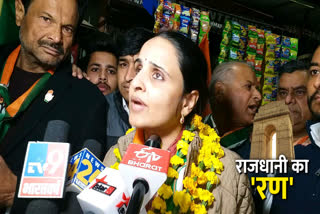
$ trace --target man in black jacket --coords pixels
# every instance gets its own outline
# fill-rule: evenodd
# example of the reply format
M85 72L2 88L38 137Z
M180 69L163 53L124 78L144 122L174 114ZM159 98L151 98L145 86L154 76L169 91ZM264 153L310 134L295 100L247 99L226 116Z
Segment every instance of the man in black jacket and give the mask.
M47 123L52 120L62 120L70 124L69 137L68 141L71 145L71 155L81 149L86 139L95 139L104 145L105 139L106 109L106 103L104 98L97 88L86 80L79 80L71 76L71 65L68 61L70 54L70 49L74 39L74 35L80 22L85 6L82 0L23 0L16 0L16 23L20 28L20 39L21 45L17 46L0 48L0 69L1 74L0 85L0 178L1 182L0 193L0 207L12 206L14 193L21 174L28 141L43 140ZM24 213L28 200L16 199L11 213Z

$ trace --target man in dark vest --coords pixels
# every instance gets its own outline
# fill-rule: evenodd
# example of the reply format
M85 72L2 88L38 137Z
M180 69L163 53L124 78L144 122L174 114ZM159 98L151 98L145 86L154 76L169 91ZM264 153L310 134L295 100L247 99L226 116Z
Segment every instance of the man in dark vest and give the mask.
M68 141L71 145L71 155L81 149L86 139L95 139L105 147L106 107L105 99L96 87L85 80L79 80L71 76L70 50L86 4L83 0L15 0L16 18L16 23L20 28L20 44L0 47L0 152L0 207L8 207L12 205L16 187L21 175L28 141L43 140L44 135L48 122L52 120L63 120L69 124L70 128ZM12 213L24 213L28 200L15 199L15 204L19 206L13 206Z

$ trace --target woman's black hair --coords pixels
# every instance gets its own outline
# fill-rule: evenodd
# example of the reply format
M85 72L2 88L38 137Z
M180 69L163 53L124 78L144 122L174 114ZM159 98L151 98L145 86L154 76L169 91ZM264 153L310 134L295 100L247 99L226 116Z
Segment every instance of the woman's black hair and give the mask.
M185 118L185 123L189 123L191 120L194 114L202 114L204 110L208 100L207 77L207 64L204 55L200 49L193 41L179 33L170 31L168 32L163 32L159 33L156 37L160 37L168 40L175 48L177 52L179 62L179 66L183 76L184 86L184 93L189 93L193 90L197 90L199 93L199 97L196 105L192 112Z

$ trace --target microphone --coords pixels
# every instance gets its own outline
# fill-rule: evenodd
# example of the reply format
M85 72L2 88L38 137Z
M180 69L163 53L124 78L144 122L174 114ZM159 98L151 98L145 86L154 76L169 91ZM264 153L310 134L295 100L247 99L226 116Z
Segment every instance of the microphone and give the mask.
M25 213L28 214L40 213L51 214L55 214L59 213L59 212L57 204L52 201L52 200L39 199L37 200L33 200L29 203Z
M102 147L100 143L96 140L92 139L87 139L83 145L83 149L79 152L73 155L70 159L68 167L68 180L66 184L66 195L65 193L63 212L60 213L62 214L78 213L77 214L83 213L79 203L77 199L77 195L106 167L103 164L96 156L101 156L102 152Z
M94 181L87 186L77 197L81 207L83 211L87 214L91 213L96 214L106 214L104 213L113 214L126 214L127 209L130 197L128 192L126 184L122 178L119 171L111 168L106 167L94 180Z
M44 137L44 142L29 142L27 147L22 176L21 175L20 185L18 193L18 198L47 198L56 199L63 198L67 166L70 147L70 143L61 143L63 142L67 142L68 135L70 127L66 122L59 120L54 120L48 122ZM57 201L54 200L38 199L36 200L31 200L27 208L27 213L35 213L33 214L42 213L58 213L58 206Z
M90 152L98 158L101 159L102 153L102 147L101 142L100 144L97 140L93 139L89 139L84 142L83 148L87 148Z
M103 164L95 155L101 156L102 148L101 144L97 141L92 139L87 139L84 143L83 149L71 157L68 166L68 172L66 186L66 192L74 192L79 193L88 186L88 184L92 182L105 168Z
M151 136L146 142L147 145L153 145L159 148L136 144L130 144L123 159L119 165L119 170L126 184L128 184L128 190L131 195L131 199L129 203L127 214L140 213L141 207L145 207L148 202L154 195L161 185L166 181L167 177L167 171L169 166L170 156L169 151L159 149L160 147L160 138L156 136Z
M44 141L53 142L67 142L70 126L67 122L60 120L52 120L48 122L46 130L44 136Z

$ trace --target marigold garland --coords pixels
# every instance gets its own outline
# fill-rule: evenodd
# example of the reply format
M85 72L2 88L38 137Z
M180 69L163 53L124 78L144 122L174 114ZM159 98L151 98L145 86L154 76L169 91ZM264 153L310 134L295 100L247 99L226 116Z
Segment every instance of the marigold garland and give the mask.
M224 156L224 152L219 143L220 139L215 130L208 125L203 123L201 116L195 115L191 123L183 132L181 139L177 144L177 153L171 159L166 182L159 188L158 193L152 203L152 209L148 211L148 214L165 214L188 213L192 212L196 214L207 214L207 207L212 205L214 201L214 197L212 193L213 188L219 183L219 179L216 174L220 174L225 169L220 159ZM191 175L183 179L183 185L184 187L182 191L174 191L173 184L179 175L177 169L183 165L184 165L187 160L187 154L190 144L193 140L195 135L194 131L197 131L202 142L202 145L199 151L197 163L192 163L191 168ZM118 149L113 150L118 161L110 167L117 169L121 159L121 157ZM130 133L134 129L129 129L126 134Z
M168 177L165 183L165 187L158 190L158 194L156 198L160 198L166 202L167 206L167 210L165 211L153 206L149 213L166 213L171 212L172 214L179 213L189 213L190 211L196 214L203 214L207 213L207 206L211 206L215 200L212 191L213 187L219 183L219 180L216 173L220 174L223 170L223 165L220 159L224 156L224 152L219 143L220 139L216 132L208 125L202 123L202 118L196 114L191 122L191 126L186 128L183 132L181 140L178 141L177 146L177 153L170 160L171 166L168 171ZM184 178L183 183L184 189L181 191L173 191L173 197L167 198L168 194L164 197L164 188L168 188L170 185L172 189L174 180L178 178L178 173L176 170L181 166L185 164L190 143L192 142L195 135L194 131L198 131L200 137L202 141L202 145L198 157L198 162L191 165L191 175Z

